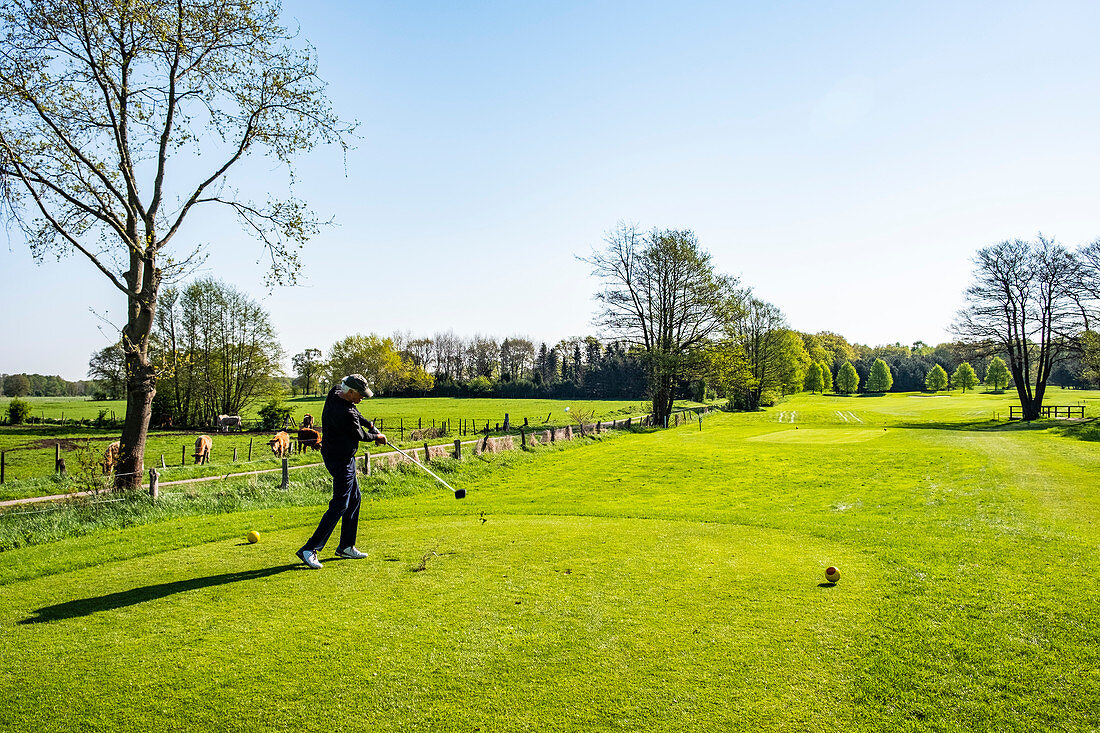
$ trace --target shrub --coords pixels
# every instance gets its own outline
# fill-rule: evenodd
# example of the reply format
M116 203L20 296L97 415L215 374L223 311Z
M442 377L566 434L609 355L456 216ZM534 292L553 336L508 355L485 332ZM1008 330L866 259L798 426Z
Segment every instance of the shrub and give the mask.
M14 425L23 423L29 418L31 411L31 404L16 397L11 400L8 407L8 415L10 424Z
M272 399L257 411L261 421L261 425L264 430L281 430L287 423L291 415L292 408L286 405L279 400Z
M781 396L779 392L775 390L768 389L762 391L760 396L759 403L759 407L771 407L778 403Z
M465 386L466 393L473 397L483 397L491 395L493 391L493 384L489 379L483 376L479 376L468 381Z

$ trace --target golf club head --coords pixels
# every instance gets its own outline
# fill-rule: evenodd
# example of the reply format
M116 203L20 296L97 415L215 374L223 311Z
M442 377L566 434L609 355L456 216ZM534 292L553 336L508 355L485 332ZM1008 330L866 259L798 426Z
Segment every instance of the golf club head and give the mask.
M456 499L462 499L466 497L466 489L457 489L454 493Z

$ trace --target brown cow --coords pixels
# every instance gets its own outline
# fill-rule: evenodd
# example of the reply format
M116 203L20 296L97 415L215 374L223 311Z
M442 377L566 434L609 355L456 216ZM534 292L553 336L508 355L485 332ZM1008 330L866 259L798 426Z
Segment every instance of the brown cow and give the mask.
M197 438L195 442L195 451L193 455L195 464L205 464L209 462L210 453L212 448L212 441L210 437L203 435Z
M288 433L284 431L279 431L268 443L276 457L286 457L290 455L290 437Z
M118 463L120 447L120 441L115 441L109 445L105 451L102 465L103 475L108 475L112 473L116 464Z
M321 446L321 435L316 430L304 427L299 429L297 434L298 446L298 451L303 452L308 448L315 450L320 450Z
M314 417L308 413L303 416L301 428L314 428Z

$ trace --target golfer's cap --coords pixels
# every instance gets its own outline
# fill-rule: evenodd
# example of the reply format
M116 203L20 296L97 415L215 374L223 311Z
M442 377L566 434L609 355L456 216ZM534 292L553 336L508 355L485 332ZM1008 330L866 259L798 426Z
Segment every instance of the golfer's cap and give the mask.
M359 374L353 374L345 377L342 381L343 385L347 388L355 390L365 397L369 398L373 397L373 393L367 385L365 377Z

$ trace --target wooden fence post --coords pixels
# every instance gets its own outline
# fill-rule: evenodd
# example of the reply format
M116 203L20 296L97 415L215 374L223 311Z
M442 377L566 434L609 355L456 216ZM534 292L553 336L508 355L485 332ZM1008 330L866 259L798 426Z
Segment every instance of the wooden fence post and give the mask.
M166 463L164 454L161 454L161 467L162 469L166 469Z
M183 445L181 448L181 466L187 465L185 463L187 446Z
M235 464L238 460L238 450L236 446L234 446L233 451L233 461Z
M253 441L254 439L250 437L249 449L248 454L248 462L252 462Z
M63 464L61 457L60 443L59 442L55 444L55 473L59 474L64 473Z
M288 491L289 487L289 481L288 458L284 457L282 459L282 482L281 489L284 491Z
M6 451L0 451L0 484L4 484L4 479L6 459Z
M527 446L526 441L526 435L524 427L520 426L521 442L521 448L526 450Z
M509 429L510 422L508 413L506 413L504 417L503 429L506 433Z
M151 467L149 470L150 485L149 490L150 497L155 501L159 496L159 474L155 468Z
M368 477L372 475L371 455L369 451L365 451L364 456L365 472Z
M461 439L456 438L454 442L454 459L461 461L462 456L461 453Z
M424 465L428 465L430 462L430 453L429 446L428 442L424 442L424 453L425 451Z

